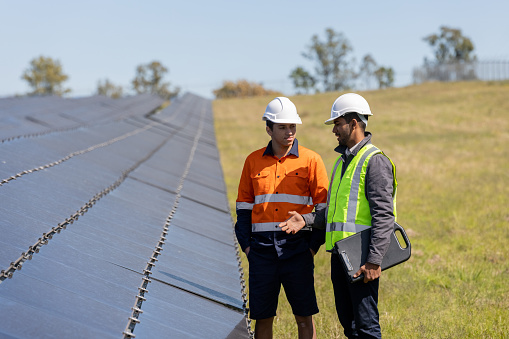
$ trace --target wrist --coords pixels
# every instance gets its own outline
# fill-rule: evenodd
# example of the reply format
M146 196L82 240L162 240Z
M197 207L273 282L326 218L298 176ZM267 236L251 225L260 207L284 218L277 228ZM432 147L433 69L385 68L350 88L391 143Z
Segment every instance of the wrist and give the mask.
M375 269L375 270L379 268L380 266L380 265L369 262L366 262L365 267L368 269Z

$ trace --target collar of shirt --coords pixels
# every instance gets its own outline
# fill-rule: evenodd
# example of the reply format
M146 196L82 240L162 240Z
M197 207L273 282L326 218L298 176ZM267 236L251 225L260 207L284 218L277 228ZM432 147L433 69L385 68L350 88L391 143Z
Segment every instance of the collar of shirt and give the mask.
M351 154L355 157L359 150L367 144L371 142L371 138L372 134L369 132L365 132L365 136L364 139L354 146L349 150L346 146L342 145L338 146L334 149L337 152L345 155L348 156Z
M349 150L348 147L345 151L346 156L350 156L349 155L354 153L355 151L357 154L356 150L357 146L362 142L362 140L359 142L351 148Z
M292 154L296 156L297 157L299 157L298 146L298 141L299 140L295 139L290 150L286 156L288 156ZM272 141L270 141L267 146L263 154L263 156L267 155L274 156L273 150L272 147Z

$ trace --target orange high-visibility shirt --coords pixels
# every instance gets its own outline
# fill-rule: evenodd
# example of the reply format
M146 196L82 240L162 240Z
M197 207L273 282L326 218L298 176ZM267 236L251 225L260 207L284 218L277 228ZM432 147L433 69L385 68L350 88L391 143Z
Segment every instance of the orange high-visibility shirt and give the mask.
M298 150L298 156L290 153L286 156L280 159L268 153L265 147L251 153L246 159L239 184L236 208L252 210L252 232L281 231L277 224L289 218L288 211L296 211L301 214L306 214L312 212L314 207L321 209L326 208L328 179L326 170L321 158L317 153L299 145Z

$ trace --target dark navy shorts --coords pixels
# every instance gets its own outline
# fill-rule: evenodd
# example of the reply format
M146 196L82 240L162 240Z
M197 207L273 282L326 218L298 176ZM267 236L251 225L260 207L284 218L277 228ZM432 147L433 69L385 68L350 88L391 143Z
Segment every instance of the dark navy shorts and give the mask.
M281 285L283 285L286 295L294 315L301 316L310 316L319 312L314 287L314 267L313 256L309 250L294 256L288 259L279 260L275 252L273 257L269 258L265 255L261 256L251 249L248 256L249 266L249 297L250 319L263 319L275 316L278 304L278 299Z

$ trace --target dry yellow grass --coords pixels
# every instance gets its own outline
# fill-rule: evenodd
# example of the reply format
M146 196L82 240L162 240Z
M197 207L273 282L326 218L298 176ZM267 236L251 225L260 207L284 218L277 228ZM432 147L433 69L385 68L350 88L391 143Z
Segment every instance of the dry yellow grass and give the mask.
M462 83L433 83L410 87L360 93L368 100L374 114L367 129L373 133L373 142L396 162L399 186L398 197L398 221L409 231L413 254L408 262L383 273L379 305L383 335L388 338L503 338L509 333L509 241L509 82L466 82ZM247 99L214 100L215 127L231 208L235 210L236 191L244 159L251 151L265 146L268 140L261 117L272 96ZM321 155L329 171L337 154L333 152L336 142L329 126L322 124L328 117L333 100L342 93L324 93L316 95L291 97L303 121L296 134L300 144L316 151ZM320 312L315 318L319 338L343 338L342 329L337 320L330 281L329 255L322 249L315 258L315 278ZM276 338L296 338L296 330L288 303L282 295L274 330Z

